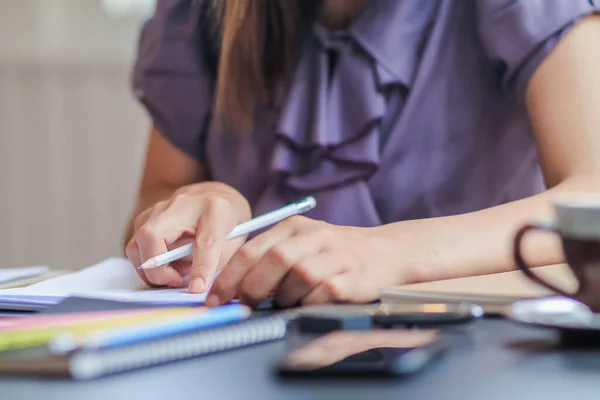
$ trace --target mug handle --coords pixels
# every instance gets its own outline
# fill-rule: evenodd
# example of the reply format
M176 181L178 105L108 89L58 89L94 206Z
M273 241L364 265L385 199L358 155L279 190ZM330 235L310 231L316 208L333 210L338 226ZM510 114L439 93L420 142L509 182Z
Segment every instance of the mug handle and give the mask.
M558 234L558 230L553 224L547 223L539 223L535 224L528 224L521 227L516 233L514 241L514 259L516 264L523 273L531 280L561 295L568 297L573 297L573 294L567 292L546 281L537 274L533 272L533 268L526 263L522 257L521 246L522 241L525 235L531 231L538 230L555 233Z

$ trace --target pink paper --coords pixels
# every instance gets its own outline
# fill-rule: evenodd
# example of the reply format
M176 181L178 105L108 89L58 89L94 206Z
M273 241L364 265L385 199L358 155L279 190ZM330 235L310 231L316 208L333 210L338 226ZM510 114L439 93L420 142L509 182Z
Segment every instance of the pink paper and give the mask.
M44 328L80 323L100 321L106 319L126 315L137 315L143 313L155 312L161 310L157 308L146 308L142 309L137 309L110 311L86 312L76 313L45 315L26 317L0 319L0 332L25 329Z

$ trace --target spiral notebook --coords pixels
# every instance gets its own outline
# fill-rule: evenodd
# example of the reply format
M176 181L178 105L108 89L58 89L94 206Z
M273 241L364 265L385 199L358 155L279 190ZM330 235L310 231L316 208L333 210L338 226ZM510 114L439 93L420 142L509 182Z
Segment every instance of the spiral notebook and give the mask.
M42 347L3 353L0 353L0 375L28 375L54 377L65 377L77 380L86 380L154 366L214 353L282 339L286 333L286 319L279 316L248 319L242 323L217 328L130 345L125 347L101 350L82 350L66 356L57 356L50 353L47 349Z

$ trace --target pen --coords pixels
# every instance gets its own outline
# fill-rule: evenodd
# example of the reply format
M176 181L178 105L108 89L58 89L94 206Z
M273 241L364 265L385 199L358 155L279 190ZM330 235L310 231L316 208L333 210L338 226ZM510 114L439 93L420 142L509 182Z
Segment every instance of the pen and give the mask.
M193 313L177 318L173 318L160 322L154 322L137 326L105 331L79 334L65 334L55 337L48 345L49 350L54 354L65 354L78 349L94 350L121 347L171 336L193 332L203 329L212 328L239 322L247 319L251 312L248 307L238 304L230 304L224 306Z
M316 206L316 200L311 195L303 200L298 202L292 203L283 207L260 216L238 225L226 236L226 239L232 239L255 231L282 221L291 216L305 213L312 209ZM192 254L194 245L190 243L156 256L148 260L138 267L138 270L142 270L156 268L177 260Z

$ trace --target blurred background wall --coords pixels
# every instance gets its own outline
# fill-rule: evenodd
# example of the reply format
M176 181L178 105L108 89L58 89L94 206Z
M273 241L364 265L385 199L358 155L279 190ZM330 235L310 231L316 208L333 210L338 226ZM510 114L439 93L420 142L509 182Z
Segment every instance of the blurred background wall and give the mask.
M149 120L130 92L129 81L130 70L140 25L152 7L152 0L0 0L0 267L28 265L49 265L55 268L76 268L91 264L108 256L121 254L123 229L132 206L144 151Z

